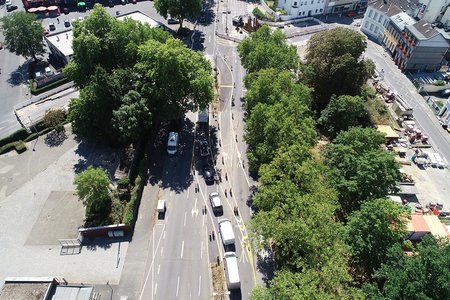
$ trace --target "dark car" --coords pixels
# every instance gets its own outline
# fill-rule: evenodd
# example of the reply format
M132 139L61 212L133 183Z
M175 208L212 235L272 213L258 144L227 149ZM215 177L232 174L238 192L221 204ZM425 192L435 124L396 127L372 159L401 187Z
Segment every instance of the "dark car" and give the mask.
M206 141L200 141L200 154L203 158L204 157L209 155L209 151L208 142Z
M200 23L206 23L206 18L205 14L201 14L199 20Z
M70 27L71 25L69 20L67 18L64 22L64 26L66 27Z
M15 10L19 7L15 5L9 5L11 6L7 6L7 12L10 12Z
M69 10L68 7L64 7L63 9L63 13L65 14L69 14Z
M111 0L109 0L109 5L108 3L109 7L114 7L114 2Z
M178 24L179 22L179 20L172 18L168 18L167 21L168 24Z
M232 18L232 22L233 26L241 26L243 23L243 17L241 16L236 16Z
M215 175L214 170L209 164L203 166L203 175L206 183L209 184L213 184L215 179Z
M446 89L442 91L441 90L440 94L442 97L446 97L450 96L450 89Z

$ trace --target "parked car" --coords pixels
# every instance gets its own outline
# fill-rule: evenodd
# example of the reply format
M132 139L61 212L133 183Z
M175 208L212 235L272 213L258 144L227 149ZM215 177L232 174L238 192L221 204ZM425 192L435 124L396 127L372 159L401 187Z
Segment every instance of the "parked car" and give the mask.
M11 0L6 0L5 4L7 7L12 5L12 4Z
M172 18L168 18L167 21L168 24L179 24L179 20Z
M348 11L346 15L349 17L353 17L357 15L355 11L349 11L349 13Z
M137 0L132 0L133 5L134 4L137 4Z
M223 212L223 208L221 200L218 193L216 192L212 192L209 197L212 209L214 214L222 214Z
M232 18L232 22L233 26L241 26L243 23L243 17L241 16L236 16Z
M49 30L47 28L43 28L43 31L44 35L45 35L49 34Z
M206 141L200 141L200 155L203 157L205 157L209 155L209 151L208 142Z
M64 7L63 9L63 13L67 15L68 13L69 15L69 11L68 7Z
M446 89L442 91L441 90L440 94L442 97L446 97L450 96L450 89Z
M203 166L203 174L205 181L208 185L213 184L215 179L215 174L213 168L208 164Z
M11 6L7 6L7 12L10 12L15 10L19 7L15 5L9 5Z
M109 7L114 7L114 2L111 0L109 0L109 5L108 3Z
M201 23L205 23L206 21L206 17L204 13L203 12L200 16L199 21Z
M54 24L55 23L49 23L49 30L52 31L56 30L56 28Z
M121 0L121 4L123 5L126 5L127 3L127 1L125 0Z
M70 21L67 19L65 19L64 22L64 26L66 27L70 27L71 25Z

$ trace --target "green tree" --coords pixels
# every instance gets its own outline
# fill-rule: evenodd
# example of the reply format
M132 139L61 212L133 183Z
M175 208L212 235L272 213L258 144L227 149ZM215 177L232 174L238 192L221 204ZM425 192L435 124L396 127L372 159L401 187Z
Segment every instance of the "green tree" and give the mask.
M154 4L157 11L162 16L167 19L168 15L178 19L180 23L180 30L182 27L182 25L185 18L198 16L202 7L202 0L155 0Z
M391 200L385 199L378 199L376 200L363 203L360 210L355 211L350 214L346 226L345 242L350 246L352 257L351 261L357 274L354 275L362 281L371 280L373 274L386 261L389 250L396 244L402 244L407 233L406 226L409 213L401 206Z
M134 69L136 74L140 74L137 90L144 98L150 99L151 106L155 124L161 121L177 119L184 115L188 111L195 111L202 107L207 107L213 98L213 78L210 64L201 53L192 51L185 46L182 41L170 38L164 44L154 40L150 40L139 47L139 59Z
M352 96L344 95L337 97L333 95L327 106L321 113L318 123L330 137L334 138L340 131L344 131L352 127L368 124L368 114L365 108L364 102L362 98L358 96Z
M404 299L419 300L444 300L450 298L450 245L448 240L436 240L432 236L426 235L417 247L412 256L405 255L399 244L389 252L388 259L376 273L375 277L377 281L375 285L366 285L364 289L367 295L365 299L400 300Z
M44 125L48 128L54 128L57 133L61 133L65 132L65 129L63 124L66 119L66 114L64 110L62 109L54 109L46 111L43 120Z
M278 102L272 105L260 103L253 108L251 113L246 122L245 138L249 146L248 155L250 172L257 173L261 164L270 163L278 148L282 146L288 146L298 142L312 147L316 139L316 132L314 126L314 121L311 115L311 112L305 102L308 103L309 99L306 100L299 98L295 95L281 96Z
M263 69L273 68L279 70L297 71L299 67L299 59L297 53L296 47L292 45L288 45L286 42L284 33L278 29L274 31L268 26L264 25L260 29L244 39L238 46L238 51L243 65L249 73L256 72Z
M141 44L150 39L157 40L163 42L169 38L170 34L158 28L151 28L149 25L127 18L123 21L120 21L110 15L100 4L96 4L93 10L86 19L75 26L73 30L73 56L71 60L64 70L67 77L75 82L77 86L81 88L90 83L90 79L95 73L97 68L100 67L109 73L116 69L125 68L131 68L136 63L138 48Z
M85 222L87 226L107 225L109 221L108 215L109 215L111 204L111 200L108 189L110 183L107 172L100 168L94 168L90 165L87 169L75 177L74 183L76 187L77 194L79 198L83 203L86 208L86 220Z
M375 69L375 65L372 61L362 59L362 55L366 48L366 44L364 36L351 29L339 27L334 29L329 30L313 35L308 42L306 60L312 67L314 75L310 79L310 83L314 90L316 101L316 105L319 111L326 107L330 99L331 95L358 95L362 86L373 73Z
M366 128L352 127L348 131L344 131L338 134L335 140L324 149L325 162L331 169L331 179L339 193L339 197L344 215L358 209L362 202L371 199L382 198L391 192L397 191L397 184L401 178L398 164L393 155L382 150L381 145L384 141L384 135L371 128Z
M148 101L142 98L140 94L135 91L130 91L122 98L122 104L118 110L113 111L113 118L112 122L114 127L121 133L122 137L130 141L137 141L145 135L148 135L152 124L152 117L149 106Z
M43 33L42 23L37 19L36 15L24 12L16 12L0 18L0 27L3 31L5 38L5 47L10 51L16 54L28 58L30 57L37 61L37 55L44 54Z
M309 106L312 102L311 95L312 90L308 89L305 85L295 82L293 74L288 71L282 71L275 69L263 69L257 72L248 74L245 78L245 85L248 90L245 96L246 104L246 109L250 114L252 110L258 103L273 104L277 103L281 97L288 96L296 97L303 100L305 104Z

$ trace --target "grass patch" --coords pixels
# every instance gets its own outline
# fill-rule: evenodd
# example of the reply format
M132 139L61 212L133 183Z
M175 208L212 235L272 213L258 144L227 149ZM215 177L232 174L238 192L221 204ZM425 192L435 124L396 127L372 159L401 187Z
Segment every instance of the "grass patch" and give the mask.
M212 279L213 287L213 293L217 293L220 295L214 295L212 299L216 300L223 299L223 293L227 292L227 288L225 286L225 277L223 264L213 263L209 266L211 266Z
M439 100L434 103L440 108L442 108L444 106L444 102L441 100Z

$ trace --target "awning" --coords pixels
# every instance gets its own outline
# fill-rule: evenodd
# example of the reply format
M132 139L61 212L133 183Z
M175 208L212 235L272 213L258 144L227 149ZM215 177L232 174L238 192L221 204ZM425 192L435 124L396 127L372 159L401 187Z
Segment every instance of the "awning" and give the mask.
M33 7L34 8L31 8L27 10L29 13L33 13L38 11L38 9Z
M40 12L47 11L47 7L42 6L35 9L38 11L42 11Z
M78 1L77 6L81 7L82 6L86 6L86 3L84 2L79 2Z
M58 10L58 6L50 6L47 8L49 11L53 11Z

